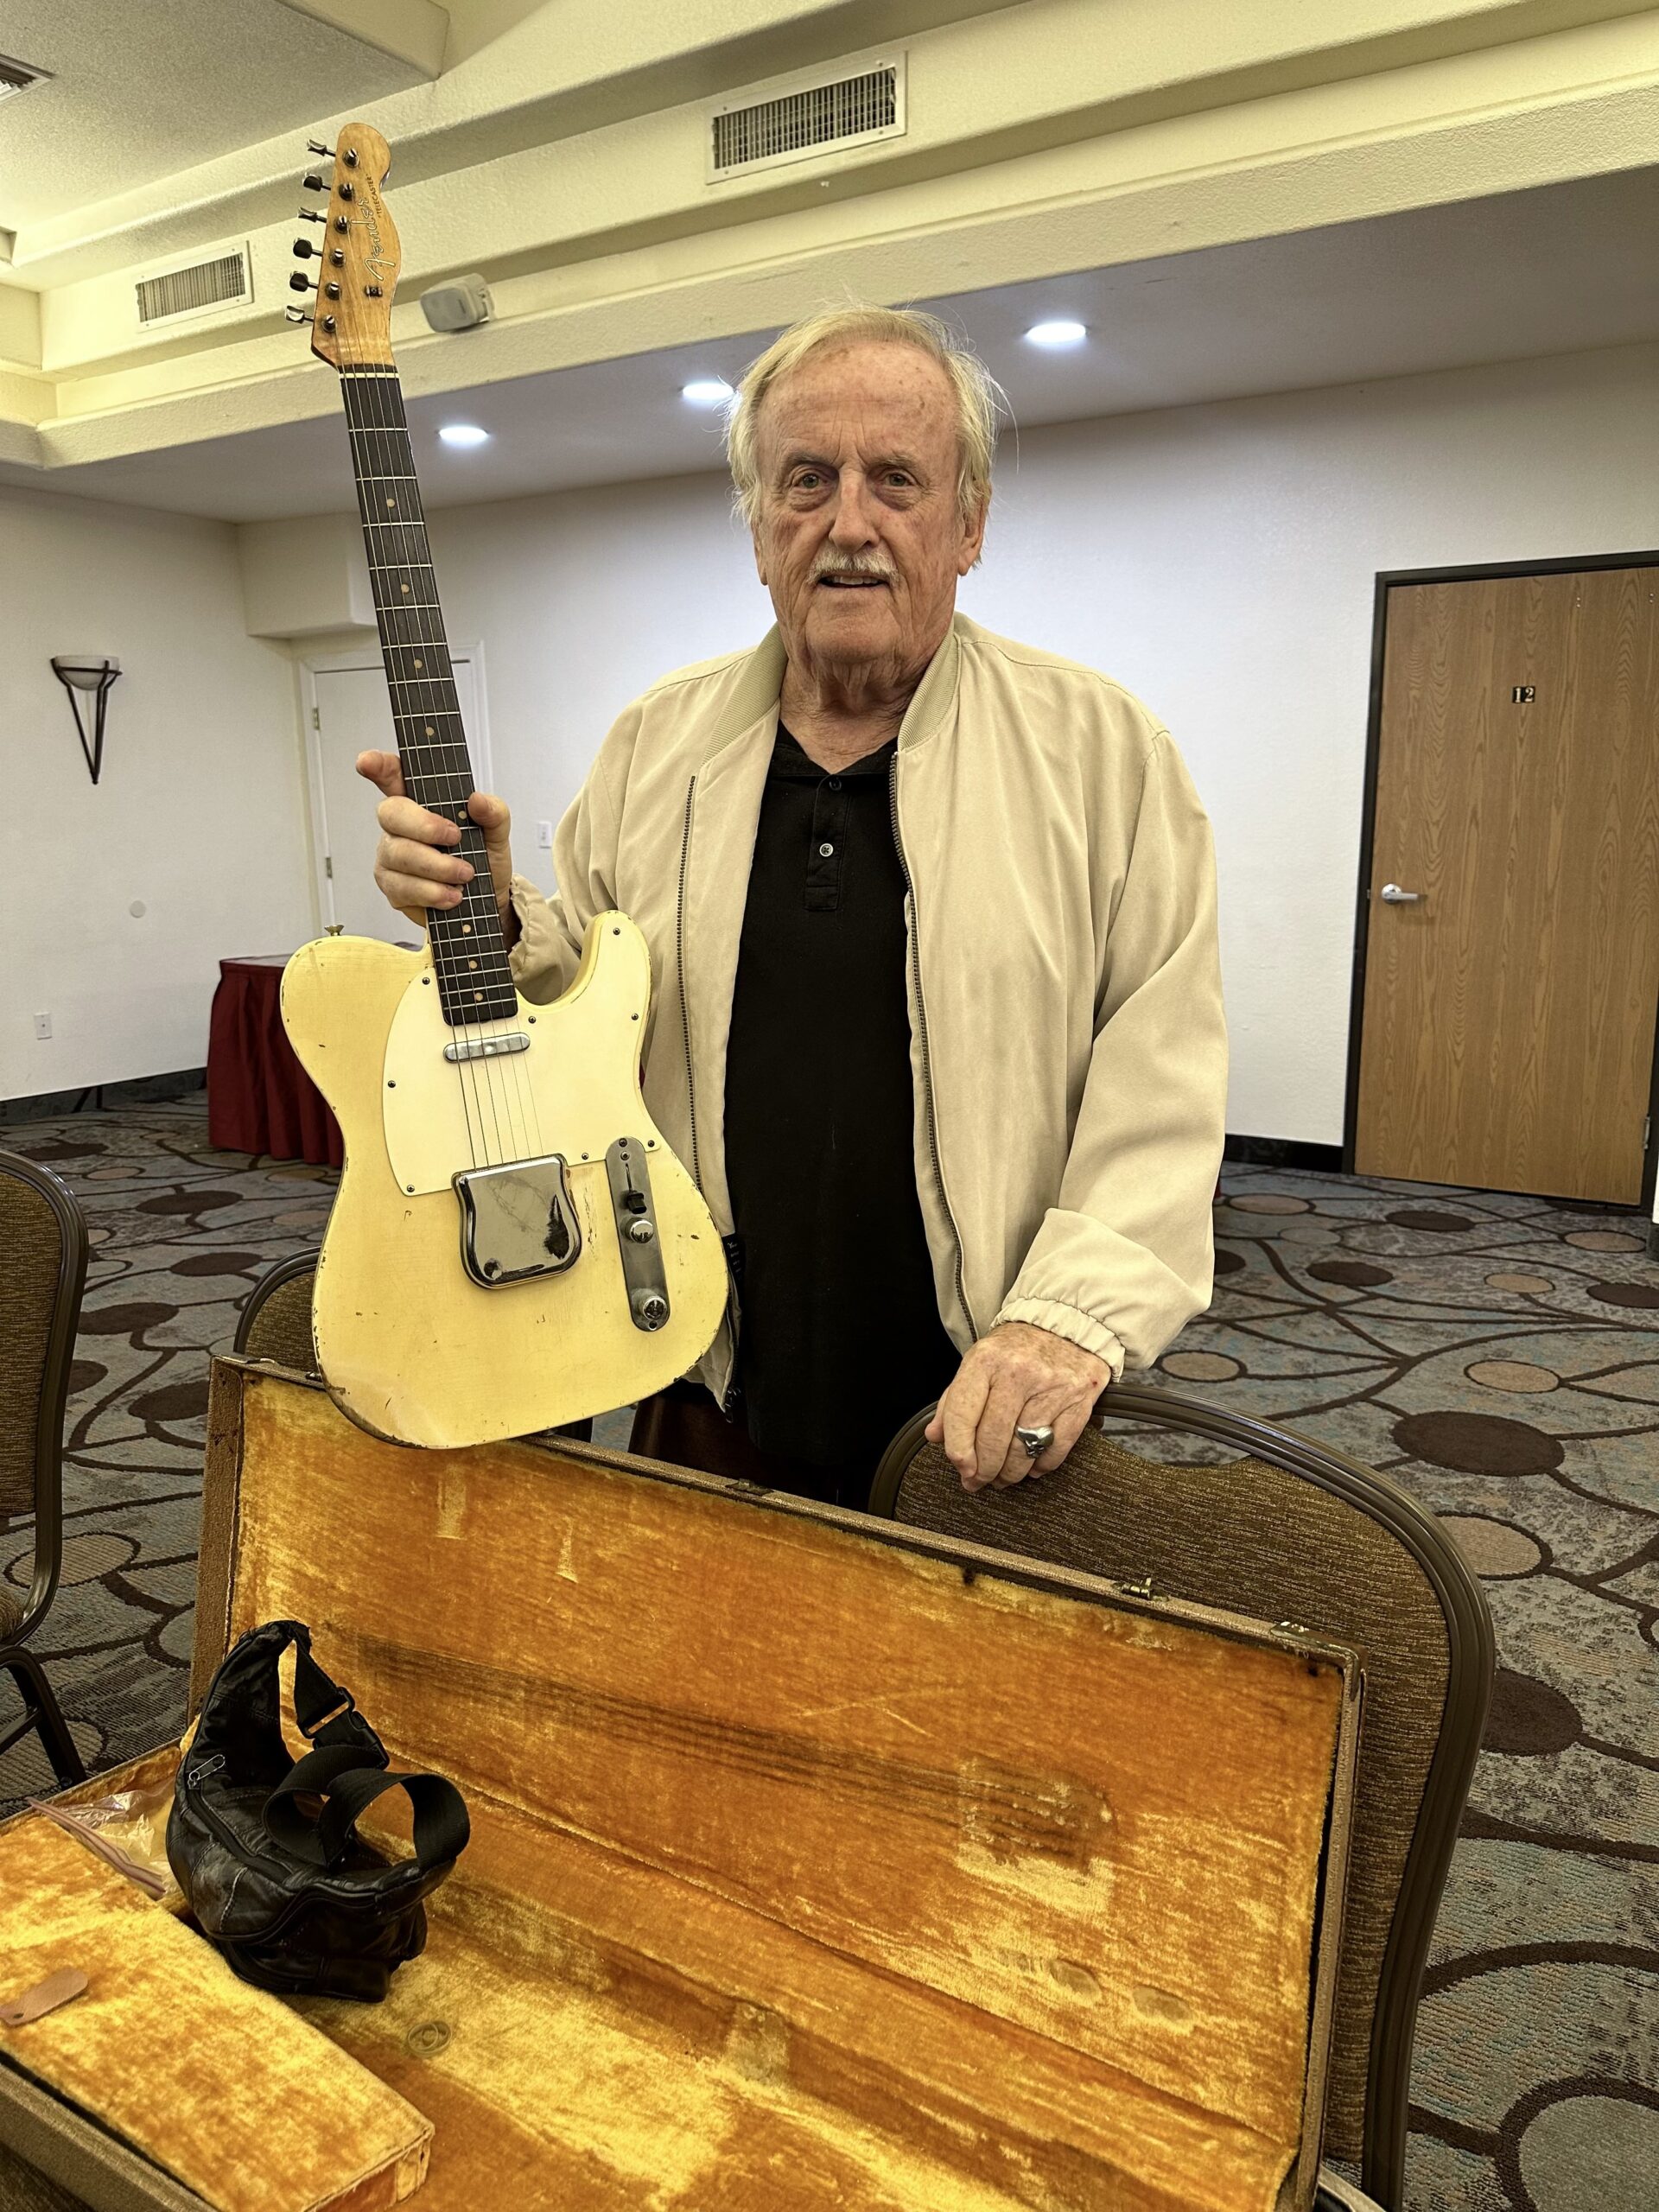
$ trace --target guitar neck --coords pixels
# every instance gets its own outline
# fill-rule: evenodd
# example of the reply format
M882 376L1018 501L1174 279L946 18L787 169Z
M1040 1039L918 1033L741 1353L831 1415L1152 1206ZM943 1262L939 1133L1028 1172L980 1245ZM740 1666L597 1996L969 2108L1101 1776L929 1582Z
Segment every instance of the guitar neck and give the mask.
M427 909L426 921L445 1020L454 1027L514 1016L518 1005L481 832L467 814L467 802L476 786L467 747L397 372L388 366L343 368L341 382L372 592L405 790L417 804L461 825L460 854L476 871L458 906Z

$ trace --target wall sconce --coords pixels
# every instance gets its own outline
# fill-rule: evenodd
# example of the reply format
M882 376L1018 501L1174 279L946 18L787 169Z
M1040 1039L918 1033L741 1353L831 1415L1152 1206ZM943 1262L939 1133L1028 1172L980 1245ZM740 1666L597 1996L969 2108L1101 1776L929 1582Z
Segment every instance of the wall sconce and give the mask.
M67 690L81 747L93 785L99 783L104 746L106 709L109 692L122 670L118 658L83 654L51 658L52 669ZM92 740L90 745L78 694L95 695Z

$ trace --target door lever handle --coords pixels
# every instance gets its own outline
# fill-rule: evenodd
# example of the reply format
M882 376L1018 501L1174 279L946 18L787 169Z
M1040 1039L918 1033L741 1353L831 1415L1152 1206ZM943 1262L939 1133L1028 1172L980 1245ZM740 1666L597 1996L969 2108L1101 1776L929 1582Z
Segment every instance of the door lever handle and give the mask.
M1403 889L1396 884L1389 883L1382 887L1381 895L1383 901L1390 904L1414 903L1421 900L1423 894L1419 892Z

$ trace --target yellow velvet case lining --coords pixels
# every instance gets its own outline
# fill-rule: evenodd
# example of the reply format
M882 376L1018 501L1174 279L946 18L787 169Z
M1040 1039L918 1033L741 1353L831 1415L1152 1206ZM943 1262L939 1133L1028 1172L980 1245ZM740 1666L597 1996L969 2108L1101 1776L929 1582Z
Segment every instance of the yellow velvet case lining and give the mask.
M431 2122L274 1998L239 1982L217 1953L166 1910L41 1815L10 1822L0 1841L0 1995L15 1996L62 1967L78 1967L89 1976L87 1993L24 2027L0 2027L0 2047L21 2066L102 2120L223 2212L306 2212L348 2202L356 2212L394 2205L413 2192L424 2173Z

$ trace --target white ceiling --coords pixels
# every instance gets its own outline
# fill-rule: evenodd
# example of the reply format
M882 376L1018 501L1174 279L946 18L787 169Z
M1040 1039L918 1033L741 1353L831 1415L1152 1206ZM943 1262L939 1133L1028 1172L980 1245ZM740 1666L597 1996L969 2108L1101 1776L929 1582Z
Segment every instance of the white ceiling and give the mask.
M959 323L1007 389L1017 422L1026 426L1659 339L1659 168L929 302ZM678 389L692 375L735 375L769 334L760 334L475 388L409 402L417 461L430 507L708 469L720 466L717 417L687 406ZM333 416L49 474L0 469L0 480L235 520L350 510L354 505L344 429ZM1039 353L1020 338L1033 320L1070 314L1090 327L1089 343L1071 354ZM457 454L437 443L440 423L471 419L493 434L489 446ZM464 350L466 334L434 343Z
M5 0L0 10L0 51L52 78L0 102L0 227L12 230L149 183L292 128L302 130L316 115L371 100L423 80L421 71L276 0Z

